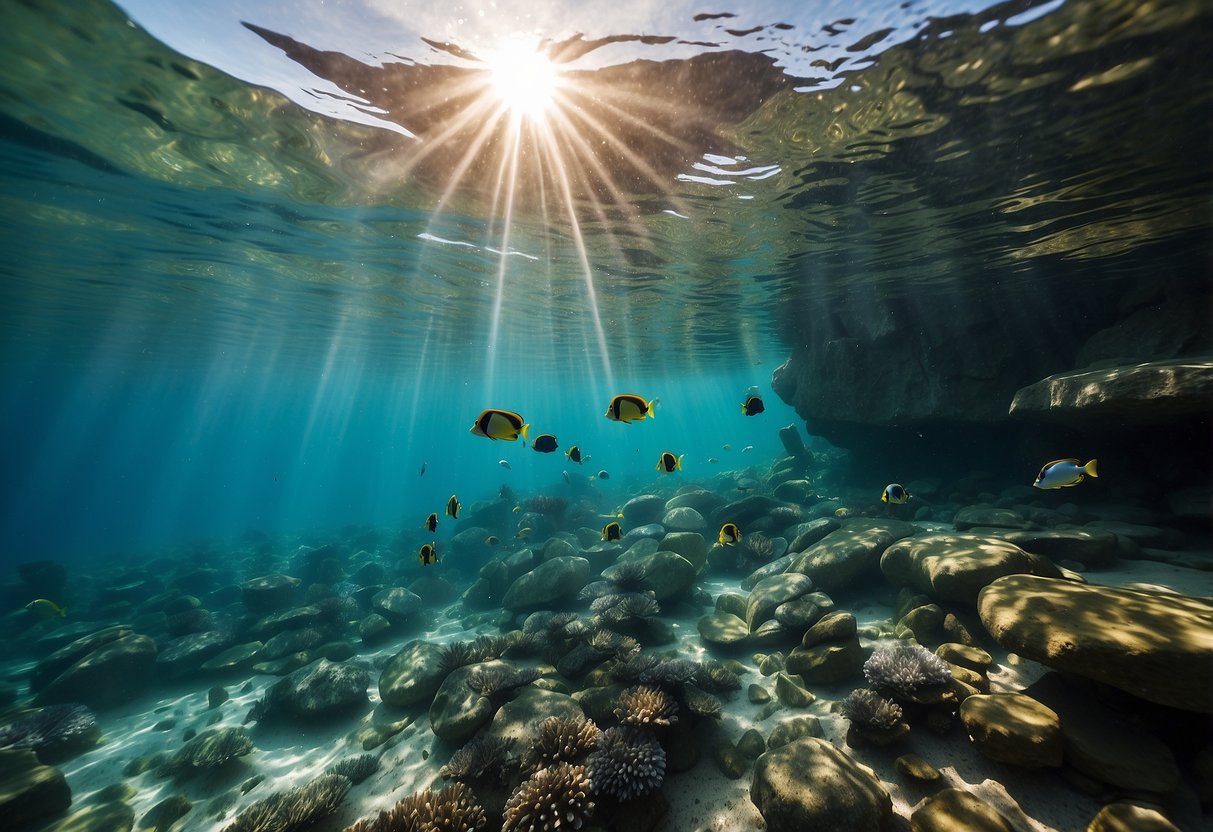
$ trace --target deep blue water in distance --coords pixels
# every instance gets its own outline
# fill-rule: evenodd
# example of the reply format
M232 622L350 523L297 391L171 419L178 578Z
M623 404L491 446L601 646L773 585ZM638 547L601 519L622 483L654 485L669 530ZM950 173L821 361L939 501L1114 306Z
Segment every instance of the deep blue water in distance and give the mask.
M204 384L187 372L152 376L130 373L90 380L38 373L2 391L0 431L12 440L8 465L9 496L0 512L3 549L22 559L49 556L63 559L145 552L165 545L234 537L246 531L323 531L349 524L418 529L430 510L439 512L452 492L466 504L494 496L503 482L520 493L568 494L586 487L625 500L659 478L655 462L664 450L686 455L684 470L671 478L703 480L720 471L770 460L780 446L775 429L796 420L794 412L769 392L770 367L756 367L742 374L639 380L622 386L661 400L656 419L628 426L604 418L607 399L591 386L540 386L523 376L505 378L491 404L517 410L531 422L531 436L553 432L561 445L557 453L539 454L517 442L492 442L467 432L485 402L480 384L456 379L415 392L415 378L383 379L354 384L311 378L207 377ZM762 388L768 412L748 419L739 412L743 394L752 384ZM579 466L567 461L563 453L575 442L592 460ZM601 470L609 471L610 479L589 481Z

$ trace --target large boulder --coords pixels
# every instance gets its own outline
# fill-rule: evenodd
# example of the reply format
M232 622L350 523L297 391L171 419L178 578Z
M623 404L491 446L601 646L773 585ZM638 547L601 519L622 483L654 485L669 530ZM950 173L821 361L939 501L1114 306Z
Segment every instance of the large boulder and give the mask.
M633 554L634 547L621 557L617 564L603 571L603 576L610 579L622 563L637 563L644 569L644 579L646 587L654 592L656 599L661 600L673 596L686 589L694 582L697 572L696 567L685 558L671 551L661 550L651 551L645 554Z
M1029 696L1016 693L1000 694L981 694L969 696L960 704L959 715L973 743L984 756L1000 762L1031 768L1060 766L1063 758L1063 746L1060 720L1055 712Z
M875 832L892 828L893 813L890 796L873 774L858 764L828 741L812 737L805 737L762 754L757 760L750 793L751 799L765 820L768 832L799 832L812 829L846 830L850 832Z
M751 631L774 616L775 610L782 604L800 597L813 590L813 581L807 576L794 571L765 578L757 583L751 591L747 600L746 613L746 622Z
M1003 648L1054 668L1099 681L1153 702L1200 713L1213 713L1213 602L1199 598L1083 584L1031 575L1011 575L997 579L979 593L978 612L985 627Z
M429 710L429 718L432 731L442 740L456 744L465 742L492 719L497 707L492 700L471 689L467 682L470 675L475 669L512 669L512 665L499 659L454 669L443 681L434 697Z
M876 572L881 555L893 542L911 536L915 530L911 524L896 520L875 520L857 519L826 536L792 561L787 570L808 575L819 588L828 593L846 588L867 574Z
M497 711L483 735L490 739L512 741L515 748L521 749L526 747L538 733L539 726L547 717L571 718L585 716L582 706L569 695L536 687L530 686L525 688L512 700L506 703Z
M307 718L345 709L366 702L369 682L369 671L362 665L354 662L337 663L322 659L317 663L301 668L273 685L268 693L268 702L276 712L283 712L296 717Z
M655 495L641 495L630 499L622 508L625 522L628 528L656 523L662 515L666 506L666 502L662 497Z
M686 506L671 508L665 513L660 522L670 532L702 532L707 526L702 514L694 509Z
M1090 683L1073 677L1068 679L1052 671L1032 684L1025 692L1058 715L1061 725L1066 765L1092 779L1129 793L1171 794L1181 782L1180 771L1173 753L1165 743L1139 725L1135 715L1113 710L1102 702Z
M301 582L299 578L276 573L249 580L241 586L241 597L244 604L252 613L263 614L286 608L291 605L297 588Z
M37 704L80 703L98 709L115 706L128 701L143 691L151 679L157 656L156 644L149 636L128 633L85 652L42 687L35 698Z
M424 603L418 595L402 587L390 587L375 594L372 599L372 610L394 624L399 625L405 625L415 620L423 611Z
M1115 561L1120 551L1120 545L1114 532L1095 529L1085 529L1067 528L1032 531L1024 530L1010 530L997 534L1000 538L1016 545L1025 551L1055 560L1070 560L1089 566L1106 566Z
M1026 552L1014 544L998 538L967 534L944 534L928 535L902 540L888 547L880 558L880 568L889 582L897 586L908 586L940 600L957 602L971 607L976 604L978 593L995 579L1006 575L1022 573L1058 578L1061 572L1048 560Z
M707 559L708 547L703 535L693 532L670 532L660 542L659 549L675 552L688 560L695 567L697 572L702 572L707 565Z
M384 665L378 684L380 698L387 706L404 707L431 701L446 675L441 665L443 649L429 641L413 640L406 645Z
M62 813L70 806L72 799L71 791L63 774L56 769L41 764L33 751L26 749L0 749L0 813L3 817L5 827L15 830L34 827L36 823Z
M942 790L928 798L912 813L910 827L911 832L989 832L1013 832L1014 827L992 806L969 792L953 788Z
M524 611L548 607L572 599L587 584L589 577L589 562L585 558L564 556L548 560L516 579L505 593L502 604L505 609L513 611Z

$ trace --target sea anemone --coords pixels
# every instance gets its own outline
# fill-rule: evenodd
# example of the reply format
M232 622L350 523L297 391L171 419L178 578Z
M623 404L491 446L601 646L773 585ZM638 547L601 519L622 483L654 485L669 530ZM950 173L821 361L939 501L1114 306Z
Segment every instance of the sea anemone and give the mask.
M774 544L772 540L761 532L754 532L744 536L738 547L737 554L738 566L744 567L755 564L762 564L770 561L774 553Z
M593 601L604 596L614 594L616 590L613 584L604 580L589 582L579 591L577 596L578 600L587 601Z
M590 799L591 783L586 767L562 762L539 770L520 785L505 804L502 832L546 832L558 829L579 829L593 813L595 803Z
M303 786L276 793L251 805L239 814L233 822L224 828L223 832L298 832L307 828L336 811L351 787L351 780L341 775L325 774Z
M641 683L666 688L672 688L676 686L695 679L700 672L700 664L686 659L673 659L660 662L642 673L639 679Z
M634 623L640 620L655 617L660 611L660 607L655 599L649 593L641 593L631 592L610 596L605 596L597 601L598 609L595 610L604 621L615 623ZM611 599L611 603L606 603L607 599Z
M741 686L741 678L727 666L719 661L710 660L700 665L700 669L694 680L695 684L710 692L726 692L739 690Z
M600 627L591 632L586 641L587 645L601 655L614 654L622 659L635 654L640 650L640 644L633 638L622 635L606 628Z
M564 655L559 657L555 664L558 673L566 678L573 679L581 676L603 660L604 653L598 651L588 644L577 645Z
M449 674L453 670L481 661L477 652L469 642L462 642L456 641L445 645L441 650L439 661L440 670L445 674Z
M647 582L647 575L648 569L644 563L637 561L622 561L616 563L609 576L605 576L614 586L618 592L642 592L650 588Z
M595 794L610 796L622 801L629 800L646 795L660 788L664 779L666 760L664 751L656 740L643 731L633 728L612 728L604 732L597 749L590 755L587 767Z
M13 723L0 729L0 748L30 748L44 759L69 753L77 749L82 749L95 743L100 733L94 713L84 705L74 704L48 706L24 716Z
M354 786L365 780L379 768L380 763L378 755L367 753L347 758L329 767L325 773L340 775L348 778Z
M228 727L208 730L190 740L158 768L157 775L163 777L192 773L200 769L215 768L233 758L246 755L255 750L251 737L245 729L237 727Z
M552 716L541 722L532 744L523 754L522 763L524 771L531 772L563 762L576 763L597 746L602 733L592 720L580 715L566 717Z
M625 690L620 694L614 714L623 724L642 727L667 726L678 721L678 706L674 699L660 689L646 686L635 686Z
M885 644L878 647L864 664L863 668L866 679L876 688L885 690L895 695L910 698L918 689L947 683L952 679L949 664L922 646L909 644Z
M517 761L510 753L514 742L512 739L503 739L484 737L476 737L457 751L440 771L442 778L468 782L482 778L487 774L493 774L503 780L508 769L513 768Z
M873 690L862 688L852 691L843 702L841 708L842 715L854 724L864 727L881 730L893 729L902 719L902 709L894 702L881 696Z
M518 688L530 684L541 676L541 672L534 668L517 669L513 668L476 668L470 672L466 680L469 688L483 696L490 698L504 698L510 696Z
M723 706L721 701L714 695L690 683L685 683L682 687L682 697L689 711L698 716L708 718L719 718Z
M438 793L425 790L417 792L401 800L391 810L381 811L375 816L364 818L345 828L344 832L466 832L483 829L488 820L483 809L477 802L471 789L461 782L445 785Z
M660 658L651 654L637 654L625 660L618 662L611 671L612 678L616 681L623 682L636 682L640 680L642 675L650 671L662 662Z

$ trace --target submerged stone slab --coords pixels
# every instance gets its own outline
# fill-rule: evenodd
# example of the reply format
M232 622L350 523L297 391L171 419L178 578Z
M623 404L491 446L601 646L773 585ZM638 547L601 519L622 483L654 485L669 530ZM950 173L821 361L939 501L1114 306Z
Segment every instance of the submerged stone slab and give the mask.
M1026 575L1009 575L997 579L979 593L978 612L985 627L1004 648L1051 667L1090 678L1159 704L1202 713L1213 713L1213 603L1200 598L1073 583L1064 580Z
M876 520L858 519L827 535L792 561L787 571L808 575L817 587L828 593L847 587L869 572L875 572L882 553L894 542L912 535L916 530L910 523L894 520Z
M966 534L932 534L900 541L888 547L880 559L880 567L887 580L898 586L909 586L935 598L975 606L979 592L997 578L1011 574L1025 573L1056 578L1062 573L1048 560L1024 551L1019 547L1000 538Z
M859 765L828 741L811 737L806 737L762 754L756 762L750 797L766 822L769 832L801 832L814 829L847 830L851 832L875 832L886 828L893 816L890 796L873 774Z
M1154 423L1175 417L1208 412L1213 395L1213 357L1201 357L1196 359L1149 362L1054 375L1020 389L1015 394L1008 413L1014 417L1073 423L1111 418Z

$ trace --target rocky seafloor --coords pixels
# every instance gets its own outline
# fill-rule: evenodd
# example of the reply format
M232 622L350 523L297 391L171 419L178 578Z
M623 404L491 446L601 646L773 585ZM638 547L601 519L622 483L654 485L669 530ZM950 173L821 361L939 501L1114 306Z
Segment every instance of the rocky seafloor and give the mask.
M23 562L0 588L11 614L4 619L0 695L0 806L7 830L122 830L633 830L1156 830L1208 828L1213 805L1213 556L1209 552L1207 491L1159 496L1123 483L1113 497L1002 486L987 478L910 482L907 505L885 507L876 488L826 487L828 463L785 433L786 458L698 482L672 476L616 507L588 493L501 494L469 505L435 567L417 564L414 537L365 528L296 537L258 535L126 563ZM42 618L22 607L32 598L66 599L69 616ZM623 539L604 543L598 529L618 509ZM716 543L716 529L736 522L744 536L735 547Z

